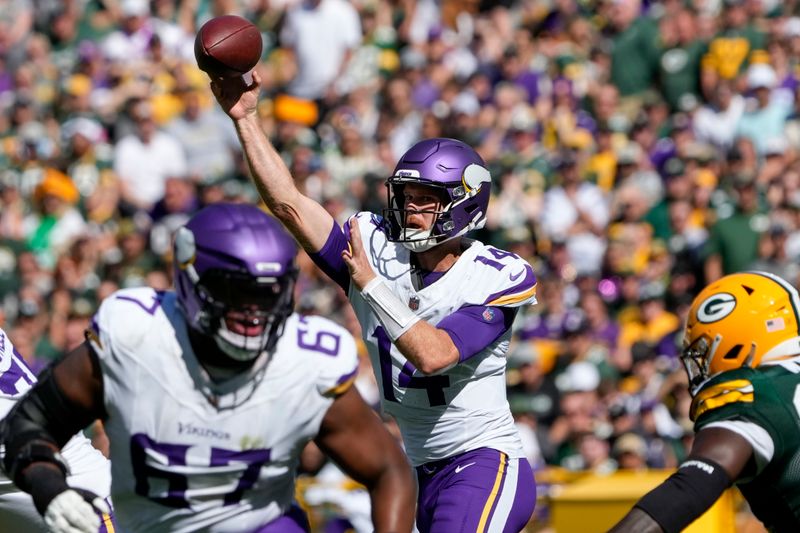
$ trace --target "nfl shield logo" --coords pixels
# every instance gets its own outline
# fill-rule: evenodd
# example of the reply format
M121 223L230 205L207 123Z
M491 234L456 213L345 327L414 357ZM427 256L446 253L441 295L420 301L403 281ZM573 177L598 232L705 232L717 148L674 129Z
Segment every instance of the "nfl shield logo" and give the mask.
M413 311L414 311L418 310L420 301L418 297L417 296L413 296L409 298L408 307Z

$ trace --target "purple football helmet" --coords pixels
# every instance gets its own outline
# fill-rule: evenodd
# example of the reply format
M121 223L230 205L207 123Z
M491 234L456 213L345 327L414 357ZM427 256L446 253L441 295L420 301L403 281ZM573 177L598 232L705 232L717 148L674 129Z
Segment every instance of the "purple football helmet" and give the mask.
M383 210L383 215L389 224L389 240L400 243L411 251L418 252L424 251L451 239L461 236L474 229L478 229L484 226L491 190L491 177L484 161L473 148L458 140L443 138L433 138L418 142L401 157L392 175L386 182L388 193L388 208ZM438 211L429 211L435 215L432 227L428 231L405 227L407 211L404 205L403 187L411 183L433 187L439 190L443 208Z
M282 333L283 327L294 306L293 294L297 271L295 260L297 250L295 242L277 221L253 205L220 203L210 205L199 211L176 233L174 243L175 283L178 301L191 328L212 338L225 354L236 361L249 361L272 349Z

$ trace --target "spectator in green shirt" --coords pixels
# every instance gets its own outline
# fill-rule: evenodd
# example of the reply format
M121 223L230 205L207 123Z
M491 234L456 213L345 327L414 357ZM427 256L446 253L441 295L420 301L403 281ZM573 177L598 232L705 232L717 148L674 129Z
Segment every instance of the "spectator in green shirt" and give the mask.
M759 197L755 174L751 172L741 172L733 176L733 196L735 203L729 215L723 216L712 226L705 250L705 272L706 282L709 283L725 275L747 269L758 257L758 247L761 234L768 229L769 223L768 217L760 210Z
M619 90L621 96L626 97L641 94L652 87L657 72L659 57L659 32L655 23L650 17L641 16L641 0L616 0L611 11L612 25L614 29L611 71L611 81Z
M663 96L673 111L681 110L686 111L700 100L700 89L699 78L700 62L707 45L697 38L697 26L694 14L689 9L682 9L674 15L667 16L661 25L664 48L660 55L659 68L659 85Z

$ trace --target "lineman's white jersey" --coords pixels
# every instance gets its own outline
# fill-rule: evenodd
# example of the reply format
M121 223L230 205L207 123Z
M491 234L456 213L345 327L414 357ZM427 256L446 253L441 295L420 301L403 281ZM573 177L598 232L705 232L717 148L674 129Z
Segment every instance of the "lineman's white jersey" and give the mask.
M512 457L524 457L521 443L506 397L506 355L511 334L510 330L478 354L437 375L424 377L390 341L371 308L351 284L349 297L361 325L381 393L383 409L397 419L409 459L416 466L482 447L498 449ZM371 213L363 212L356 215L366 253L376 274L382 277L396 295L428 323L436 326L444 317L465 306L518 306L535 303L536 280L530 265L517 255L474 241L442 278L418 291L412 286L409 251L402 245L388 241L381 218Z
M301 450L308 441L316 436L323 418L335 396L351 384L357 369L355 341L343 328L323 318L291 315L267 365L253 375L241 375L214 386L199 364L187 337L188 330L174 293L141 288L118 291L104 301L93 320L90 340L102 367L113 473L112 493L117 521L123 528L138 531L203 531L221 532L254 530L282 515L293 502L295 472Z
M79 433L64 446L62 454L71 471L67 479L69 485L89 490L106 499L110 493L111 475L109 462L100 452L93 447L88 439ZM25 395L36 382L36 378L12 344L11 339L0 328L0 418L4 418L20 398ZM0 531L47 531L46 526L33 505L31 497L17 488L4 474L0 473ZM4 449L0 446L0 462L4 456Z

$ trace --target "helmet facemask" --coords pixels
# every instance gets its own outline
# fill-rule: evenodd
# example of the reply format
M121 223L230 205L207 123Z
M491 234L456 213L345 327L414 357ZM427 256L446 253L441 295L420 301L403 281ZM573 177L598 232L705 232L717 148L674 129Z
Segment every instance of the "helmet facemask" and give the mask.
M470 230L482 227L485 222L485 209L480 209L480 202L468 202L482 191L477 190L470 193L462 183L440 184L420 179L392 176L386 182L388 197L388 207L383 210L384 219L389 222L389 240L401 244L412 252L424 252L437 245L465 234ZM410 184L416 184L432 188L441 203L439 209L434 210L406 209L403 189ZM409 228L406 224L409 213L428 214L433 215L433 219L428 229Z
M254 277L248 274L232 272L227 270L215 269L204 273L195 287L201 310L197 322L197 329L214 339L218 348L233 360L243 362L255 360L260 354L273 348L280 336L287 317L291 314L293 307L293 291L296 273L292 272L279 277Z
M293 311L293 292L297 275L295 242L276 220L253 205L217 203L204 208L194 215L187 224L176 231L174 241L174 280L178 304L192 333L199 333L219 349L205 350L202 344L196 351L196 356L203 366L236 373L244 367L262 366L259 361L267 361L282 332L284 323Z
M446 187L427 183L423 184L434 190L434 194L439 198L439 209L406 209L404 195L405 187L410 183L420 183L415 180L411 181L403 179L389 178L386 183L388 195L388 203L389 207L383 210L383 215L390 225L390 240L401 243L405 247L414 252L420 252L428 250L447 239L446 228L452 229L452 223L448 224L442 217L447 215L446 209L450 206L449 195ZM424 215L428 214L432 215L432 221L428 229L423 229L407 227L408 216L413 213Z
M721 335L717 335L710 345L706 337L702 336L683 349L681 356L681 360L686 370L689 380L690 391L694 394L706 380L717 374L710 370L715 357L732 360L741 360L741 367L752 367L757 347L755 343L751 343L749 352L744 358L740 358L741 351L745 349L745 345L737 345L725 355L720 352L719 347L723 339Z

